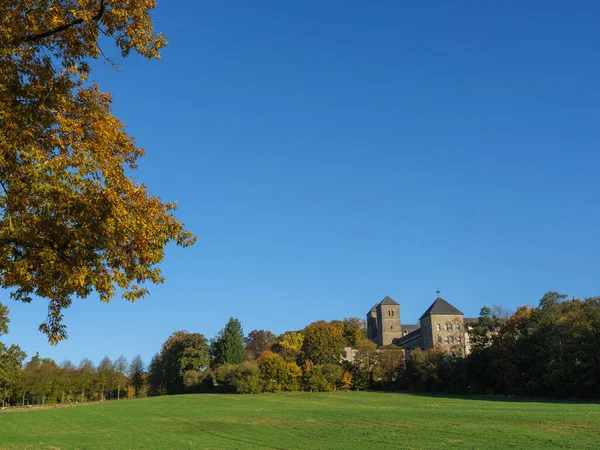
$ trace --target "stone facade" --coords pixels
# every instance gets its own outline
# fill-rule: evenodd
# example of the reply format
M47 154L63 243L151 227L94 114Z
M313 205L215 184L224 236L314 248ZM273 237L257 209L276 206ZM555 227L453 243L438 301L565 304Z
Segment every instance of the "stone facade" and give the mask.
M420 318L417 326L409 325L403 334L400 319L400 305L389 297L385 297L381 302L373 307L367 314L367 337L379 346L394 344L408 351L418 348L423 349L437 348L454 351L469 352L467 324L474 319L464 319L463 313L439 296Z
M461 345L465 344L465 328L463 319L463 315L445 315L433 314L421 319L420 322L423 336L422 343L423 348L445 347L455 345Z

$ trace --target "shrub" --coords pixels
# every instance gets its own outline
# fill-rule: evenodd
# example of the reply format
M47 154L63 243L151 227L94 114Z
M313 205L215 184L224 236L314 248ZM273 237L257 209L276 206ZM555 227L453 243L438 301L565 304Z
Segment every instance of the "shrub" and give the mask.
M307 389L311 391L324 392L330 392L339 389L341 385L341 381L344 371L342 367L336 364L326 364L322 365L315 365L309 373L305 376Z
M236 370L231 378L231 385L236 393L245 394L257 394L262 392L263 388L263 382L260 376L260 371L258 365L253 361L248 361L236 366Z

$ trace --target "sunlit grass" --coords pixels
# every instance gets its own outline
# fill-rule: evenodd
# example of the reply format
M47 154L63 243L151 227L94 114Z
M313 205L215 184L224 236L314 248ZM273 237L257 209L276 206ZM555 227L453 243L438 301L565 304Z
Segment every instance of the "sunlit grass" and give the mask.
M0 414L0 448L222 448L445 448L600 448L600 405L588 403L558 403L469 399L389 393L339 392L335 393L294 393L251 395L186 395L122 401L25 412L5 412Z

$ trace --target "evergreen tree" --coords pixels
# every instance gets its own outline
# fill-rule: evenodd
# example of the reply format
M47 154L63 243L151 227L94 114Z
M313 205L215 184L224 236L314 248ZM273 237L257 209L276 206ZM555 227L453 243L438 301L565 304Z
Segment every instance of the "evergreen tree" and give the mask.
M239 364L243 362L245 358L244 339L243 330L240 321L232 317L229 320L225 328L221 331L216 339L211 343L211 357L213 367L228 363L229 364Z

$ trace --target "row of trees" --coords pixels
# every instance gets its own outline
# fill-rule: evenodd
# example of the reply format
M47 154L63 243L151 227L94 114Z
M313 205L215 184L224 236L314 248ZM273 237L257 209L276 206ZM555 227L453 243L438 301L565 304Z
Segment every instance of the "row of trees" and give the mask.
M49 358L41 358L37 353L24 365L26 354L16 345L7 346L0 341L0 399L3 406L7 403L25 405L54 403L83 402L91 400L119 399L125 396L129 398L147 395L147 375L142 358L138 354L129 364L123 355L114 361L105 356L96 367L90 360L85 359L77 366L70 361L65 361L60 364ZM8 332L8 309L0 303L0 336Z
M129 365L123 356L112 362L107 356L96 366L86 359L77 366L68 361L58 365L53 361L36 355L23 367L25 354L16 346L7 347L0 343L0 398L23 404L113 399L193 392L223 392L252 393L305 390L314 391L331 391L341 389L399 389L416 391L526 396L600 398L600 297L567 300L565 295L549 291L535 308L521 307L513 315L497 309L482 308L479 319L469 328L471 351L467 356L459 346L450 351L441 349L415 350L408 355L401 349L392 345L380 348L365 338L364 324L357 318L328 322L315 322L298 331L289 331L278 336L266 330L253 330L245 338L240 321L232 318L213 340L201 334L178 330L168 338L146 369L139 355ZM0 305L0 334L7 331L6 308ZM352 363L344 359L346 347L354 348Z
M203 334L177 330L163 344L160 352L154 356L147 369L139 355L129 365L123 356L114 361L105 356L96 367L90 360L84 359L78 366L68 360L59 364L49 358L42 358L36 354L24 366L25 354L18 346L0 347L0 396L3 402L22 405L79 402L94 400L129 398L156 395L206 391L253 392L308 389L315 390L331 390L349 386L347 373L345 385L341 381L345 373L339 363L346 346L356 346L365 333L363 323L355 318L329 322L318 321L299 331L286 332L279 336L265 330L255 330L244 336L241 323L232 317L215 338L209 340ZM8 330L8 310L0 304L0 335ZM238 386L238 381L247 376L251 378L245 381L249 387Z

